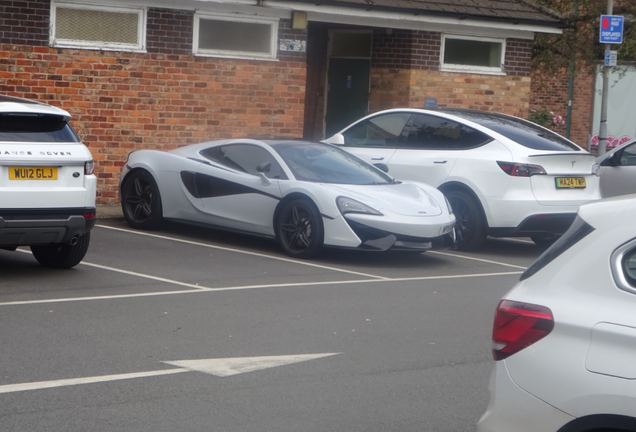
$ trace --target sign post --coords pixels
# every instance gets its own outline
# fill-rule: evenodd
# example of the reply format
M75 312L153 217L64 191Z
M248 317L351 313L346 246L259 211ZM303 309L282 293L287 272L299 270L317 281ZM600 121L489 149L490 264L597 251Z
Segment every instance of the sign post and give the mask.
M605 61L603 71L603 91L601 109L601 116L599 132L598 149L598 155L602 155L606 153L607 143L607 113L609 86L609 67L616 65L617 56L615 51L610 51L610 44L621 44L623 37L624 17L612 15L613 11L613 0L608 0L607 15L601 15L599 35L599 42L605 44Z

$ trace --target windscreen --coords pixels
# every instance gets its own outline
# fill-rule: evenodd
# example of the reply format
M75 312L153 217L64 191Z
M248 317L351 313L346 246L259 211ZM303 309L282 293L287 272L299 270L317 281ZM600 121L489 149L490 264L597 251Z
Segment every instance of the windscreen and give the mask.
M366 185L389 184L393 182L392 178L384 174L360 159L348 153L330 145L317 143L278 143L272 146L288 166L297 180L322 183Z
M63 116L12 113L4 113L0 115L0 142L26 142L49 143L59 143L80 142L74 131Z
M582 151L582 149L573 143L561 136L551 131L541 127L529 121L509 116L501 115L496 113L473 111L463 111L449 109L440 111L471 121L488 128L528 148L536 150L561 151Z

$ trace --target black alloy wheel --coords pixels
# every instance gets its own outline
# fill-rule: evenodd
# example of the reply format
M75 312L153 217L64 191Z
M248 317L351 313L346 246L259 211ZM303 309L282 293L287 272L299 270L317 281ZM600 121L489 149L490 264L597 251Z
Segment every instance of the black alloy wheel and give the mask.
M460 190L452 190L445 194L452 208L456 218L456 223L455 227L457 239L456 243L457 249L466 251L479 249L484 243L487 237L485 219L481 210L480 204L467 192Z
M73 267L81 262L87 252L90 241L90 232L79 237L76 244L58 244L34 245L30 247L34 257L42 266L53 268L69 268Z
M279 242L285 253L293 257L305 259L315 257L320 253L324 239L324 230L320 213L314 203L306 199L298 199L290 202L285 205L279 215L276 222L276 232Z
M149 230L158 228L162 221L162 211L160 194L156 183L151 174L146 171L138 170L130 173L123 184L121 201L123 213L128 222L132 227L140 229Z

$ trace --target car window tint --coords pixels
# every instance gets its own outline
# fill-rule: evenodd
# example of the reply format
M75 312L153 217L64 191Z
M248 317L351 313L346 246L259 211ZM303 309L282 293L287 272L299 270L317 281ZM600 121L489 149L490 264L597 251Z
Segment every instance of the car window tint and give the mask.
M627 166L632 166L636 165L636 141L635 143L624 148L621 155L620 160L620 165Z
M404 130L405 140L403 147L407 148L422 149L455 149L459 150L479 146L493 140L487 135L459 123L440 117L425 115L413 115Z
M566 233L562 236L548 249L521 275L520 280L525 280L538 272L563 253L575 244L594 231L594 228L588 224L581 218L578 215Z
M232 169L233 170L257 176L259 175L258 167L261 166L266 177L274 179L287 179L287 177L278 163L271 153L259 146L247 144L232 144L208 148L199 153L206 158Z
M528 148L539 150L566 151L583 151L580 147L561 136L549 130L543 128L534 123L518 118L490 112L470 111L448 109L439 110L470 121L471 121L488 128Z
M355 156L338 148L326 144L316 143L297 144L291 143L278 143L273 147L283 159L297 180L322 183L366 185L393 183L391 178Z
M79 142L79 138L66 119L60 116L48 115L27 115L21 114L7 113L0 115L0 142L19 142L60 143Z
M373 117L355 125L343 132L345 146L366 147L397 147L401 141L402 132L411 115L410 113L391 113Z

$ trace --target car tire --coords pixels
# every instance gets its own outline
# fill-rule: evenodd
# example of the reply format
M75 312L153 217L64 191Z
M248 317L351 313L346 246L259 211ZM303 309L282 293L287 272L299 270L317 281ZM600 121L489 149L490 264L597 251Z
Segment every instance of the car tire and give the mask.
M79 237L77 243L73 245L69 244L30 245L34 258L43 266L53 268L70 268L80 263L86 254L90 243L90 232Z
M540 234L536 235L530 237L533 242L538 246L546 248L552 245L552 244L560 237L553 234L545 233L544 234Z
M152 175L146 171L142 170L132 171L126 178L121 189L121 201L123 214L129 224L135 228L145 230L150 230L159 228L163 220L161 199L159 189Z
M460 190L452 190L444 193L446 196L456 217L456 224L455 226L457 239L456 244L457 249L467 251L479 249L484 243L487 236L485 219L481 209L480 203L467 192Z
M324 240L324 229L320 212L314 203L307 199L295 199L285 204L278 216L276 222L276 233L279 243L286 254L292 257L306 259L316 257L321 251Z

